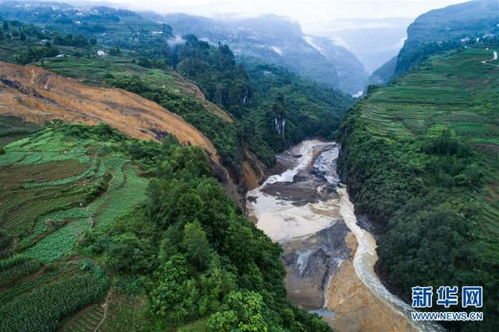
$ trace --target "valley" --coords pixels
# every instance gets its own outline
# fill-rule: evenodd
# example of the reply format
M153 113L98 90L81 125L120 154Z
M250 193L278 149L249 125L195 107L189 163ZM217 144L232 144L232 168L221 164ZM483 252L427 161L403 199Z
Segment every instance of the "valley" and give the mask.
M411 308L385 288L374 271L374 265L378 259L376 253L376 242L370 233L358 226L353 204L349 200L347 191L336 173L336 163L340 148L335 142L305 141L278 156L277 169L286 169L282 173L269 176L261 186L249 192L247 198L249 215L255 219L256 226L261 229L273 240L279 243L284 249L282 260L286 268L287 274L285 280L290 300L304 308L320 314L335 331L372 331L376 330L399 331L437 331L441 329L437 325L425 324L415 325L410 318ZM369 310L365 309L368 302Z
M388 31L398 40L407 18L353 19L326 24L321 35L305 33L296 19L273 14L202 17L192 13L133 11L120 6L32 1L0 0L0 318L0 331L337 331L341 332L416 331L496 331L499 326L499 186L499 52L497 4L489 0L477 0L421 13L407 29L407 38L394 58L373 70L396 52L382 35ZM444 307L439 286L482 286L483 305L465 307L464 300ZM440 317L479 312L484 320L415 320L411 314L440 312ZM416 308L412 287L433 287L428 307ZM353 52L339 44L342 37L365 41L353 44L373 74L369 75ZM333 35L338 27L358 24Z

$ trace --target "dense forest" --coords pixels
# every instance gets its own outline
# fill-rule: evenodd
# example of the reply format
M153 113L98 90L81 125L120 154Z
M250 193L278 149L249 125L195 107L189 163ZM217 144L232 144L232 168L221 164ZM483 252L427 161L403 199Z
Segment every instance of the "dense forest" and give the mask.
M499 313L497 306L499 260L497 242L499 213L497 185L498 168L497 147L499 143L497 131L498 66L482 62L492 57L492 50L483 47L451 52L430 59L405 76L397 78L390 87L371 89L370 95L349 112L341 128L343 152L341 156L341 174L348 185L358 213L367 214L378 230L379 271L390 287L404 299L409 301L411 288L415 285L432 285L435 289L442 285L484 285L484 323L461 323L447 324L452 329L491 331L497 329Z

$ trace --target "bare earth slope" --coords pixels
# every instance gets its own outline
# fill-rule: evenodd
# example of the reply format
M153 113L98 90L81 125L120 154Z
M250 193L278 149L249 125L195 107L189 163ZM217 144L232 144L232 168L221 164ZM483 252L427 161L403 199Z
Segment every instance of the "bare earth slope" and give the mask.
M31 122L42 122L58 119L68 122L76 122L89 124L106 123L119 130L133 137L141 139L159 139L166 133L173 135L182 143L199 146L205 150L215 162L219 163L219 156L213 144L198 130L179 116L170 112L157 104L135 94L119 89L113 89L87 86L79 83L74 79L62 77L51 72L35 66L22 66L8 63L0 62L0 114L17 116Z

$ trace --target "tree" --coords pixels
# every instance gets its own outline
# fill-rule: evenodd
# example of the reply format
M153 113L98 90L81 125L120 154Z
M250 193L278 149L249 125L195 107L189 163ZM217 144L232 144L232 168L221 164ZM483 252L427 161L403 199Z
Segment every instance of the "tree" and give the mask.
M195 266L199 270L205 270L209 266L210 260L211 249L205 233L202 228L200 223L197 221L191 223L187 223L184 227L184 232L183 245L186 251L186 256L191 264Z
M164 36L169 37L173 35L171 26L166 24L162 24L162 31L164 35Z
M216 313L211 316L208 321L208 326L211 331L231 331L235 330L244 331L269 331L269 326L266 321L265 316L265 305L262 296L258 293L251 291L240 290L242 291L234 291L229 294L224 302L224 310Z
M9 25L7 21L4 21L3 24L3 29L4 31L8 31L9 29Z
M113 56L117 56L121 55L121 51L119 47L114 47L109 50L109 55Z
M201 275L199 279L199 287L201 291L201 297L198 302L199 312L200 316L204 316L208 313L213 313L220 310L223 299L232 291L236 289L237 285L237 276L233 273L228 271L221 266L220 260L220 256L214 254L210 263L210 267L206 274Z
M471 154L470 149L462 143L460 141L459 137L455 133L448 129L443 129L438 137L432 138L426 147L426 151L431 154L448 155L453 155L466 156Z
M168 322L176 324L180 324L192 318L196 318L197 312L196 304L199 296L199 291L194 279L189 279L187 262L183 255L179 254L172 256L161 268L159 274L159 281L154 285L158 285L150 292L151 300L151 311L155 314L163 318Z
M125 233L113 238L110 246L107 251L107 265L115 271L125 273L143 273L149 269L150 261L150 253L147 244L132 233Z

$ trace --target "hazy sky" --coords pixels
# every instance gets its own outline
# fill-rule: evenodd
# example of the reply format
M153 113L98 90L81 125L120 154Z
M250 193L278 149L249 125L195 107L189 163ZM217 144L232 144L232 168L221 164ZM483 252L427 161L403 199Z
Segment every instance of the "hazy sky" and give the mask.
M355 18L415 17L429 10L443 7L457 3L465 2L465 0L410 0L404 1L354 0L343 1L333 0L307 0L301 1L283 0L164 0L108 0L108 2L125 4L132 9L139 9L144 10L148 9L164 13L182 12L206 16L231 13L251 16L264 13L272 13L290 17L300 22L306 32L316 30L317 26L333 20Z

